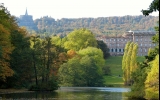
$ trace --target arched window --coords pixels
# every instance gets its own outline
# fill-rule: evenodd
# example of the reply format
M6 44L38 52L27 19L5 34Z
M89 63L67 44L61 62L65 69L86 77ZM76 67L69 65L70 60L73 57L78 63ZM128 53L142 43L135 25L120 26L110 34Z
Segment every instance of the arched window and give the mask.
M115 52L117 52L117 49L115 49Z
M112 50L111 48L111 52L114 52L113 48Z

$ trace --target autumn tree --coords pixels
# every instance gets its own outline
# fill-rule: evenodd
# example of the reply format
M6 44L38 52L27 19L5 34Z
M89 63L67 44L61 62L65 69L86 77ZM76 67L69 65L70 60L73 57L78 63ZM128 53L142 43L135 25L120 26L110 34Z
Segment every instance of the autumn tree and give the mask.
M13 75L14 72L13 71L10 67L10 62L9 64L10 57L11 51L12 53L13 48L11 44L10 38L10 34L0 23L0 45L2 49L2 57L0 59L0 78L1 76L0 80L3 81L4 79L4 82L6 78Z
M1 50L0 53L1 51L0 64L0 81L4 81L2 82L0 82L1 84L0 84L1 86L6 79L8 77L12 76L14 72L11 68L10 65L9 61L10 59L10 54L12 53L13 47L11 44L10 36L10 32L13 30L15 29L13 28L17 28L17 25L14 18L10 15L9 11L5 8L3 4L0 3L0 46Z

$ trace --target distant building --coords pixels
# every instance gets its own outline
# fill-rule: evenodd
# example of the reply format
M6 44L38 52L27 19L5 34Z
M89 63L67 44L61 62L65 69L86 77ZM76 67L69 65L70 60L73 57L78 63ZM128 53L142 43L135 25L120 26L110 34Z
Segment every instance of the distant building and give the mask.
M151 37L156 34L154 33L156 32L144 31L146 32L142 31L144 32L140 31L127 31L129 32L125 32L123 35L119 36L102 37L99 37L96 39L104 41L107 45L110 50L110 54L114 56L115 55L123 55L124 53L124 49L127 42L129 41L133 42L131 41L137 42L138 46L138 55L141 56L147 55L149 47L150 48L156 47L154 46L156 45L152 43Z
M20 15L20 18L18 20L18 25L20 26L24 26L29 30L37 30L38 29L33 20L32 15L28 15L27 8L25 14L26 15Z

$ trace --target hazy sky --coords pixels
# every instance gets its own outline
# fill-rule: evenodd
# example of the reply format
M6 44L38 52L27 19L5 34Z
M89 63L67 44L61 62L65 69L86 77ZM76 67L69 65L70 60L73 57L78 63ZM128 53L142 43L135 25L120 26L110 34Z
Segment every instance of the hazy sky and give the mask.
M26 9L27 7L28 13L28 14L33 16L33 19L39 18L47 15L52 17L56 19L67 18L79 18L90 17L94 18L101 17L118 16L133 15L142 15L141 10L144 9L148 9L150 4L153 0L0 0L0 3L4 3L4 6L9 10L11 14L16 16L18 17L25 14ZM158 16L159 14L160 13L156 12L150 15Z

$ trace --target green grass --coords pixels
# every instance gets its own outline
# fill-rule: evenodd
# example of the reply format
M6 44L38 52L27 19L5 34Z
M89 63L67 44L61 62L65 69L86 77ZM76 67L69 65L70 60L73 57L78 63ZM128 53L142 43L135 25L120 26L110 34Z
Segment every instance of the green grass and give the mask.
M105 83L103 83L107 86L118 87L123 87L123 82L122 73L123 75L122 70L122 60L123 56L112 56L106 59L106 66L109 66L111 71L111 76L104 76ZM144 61L145 58L142 56L141 57L137 57L137 61L140 62ZM119 76L120 74L120 78Z
M122 75L122 67L121 69L122 61L122 56L112 56L107 59L106 60L106 65L110 67L111 73L113 75L117 75L115 76Z

